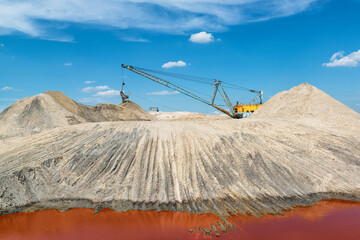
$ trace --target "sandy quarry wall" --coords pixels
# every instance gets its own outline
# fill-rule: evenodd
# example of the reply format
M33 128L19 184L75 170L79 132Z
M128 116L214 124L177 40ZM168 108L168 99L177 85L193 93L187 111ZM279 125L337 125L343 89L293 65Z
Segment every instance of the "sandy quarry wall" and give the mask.
M257 114L250 118L239 120L235 119L211 121L132 121L97 123L89 123L57 128L28 136L0 139L0 211L4 214L14 212L51 208L63 210L74 207L112 208L118 211L146 209L185 211L200 213L209 212L224 216L239 213L246 213L257 215L268 213L278 213L295 205L309 205L323 198L335 198L360 200L360 124L355 122L360 115L341 106L344 106L314 87L305 84L295 88L298 99L302 99L306 103L298 104L284 94L275 97L261 108ZM337 128L333 127L332 118L326 123L328 112L337 112L339 107L348 113ZM311 116L319 121L316 126L308 122L306 116ZM305 117L294 118L291 112Z

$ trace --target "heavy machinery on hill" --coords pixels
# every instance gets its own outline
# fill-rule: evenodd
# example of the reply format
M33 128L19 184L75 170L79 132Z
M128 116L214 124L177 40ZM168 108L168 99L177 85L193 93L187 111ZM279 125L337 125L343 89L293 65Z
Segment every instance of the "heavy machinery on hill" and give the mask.
M223 82L219 80L214 79L212 84L214 88L214 92L210 101L203 98L179 86L168 81L153 75L148 72L151 72L189 80L192 79L195 81L202 82L208 78L202 78L179 74L158 71L136 67L123 64L122 63L122 67L140 75L160 84L197 100L215 108L220 111L233 118L243 118L248 116L260 107L263 103L263 91L258 91L240 87L229 83L225 83L231 87L240 90L252 92L258 95L248 104L241 104L238 102L234 107L232 104L223 86ZM228 111L215 104L215 101L218 91L228 108ZM254 104L258 98L260 103Z

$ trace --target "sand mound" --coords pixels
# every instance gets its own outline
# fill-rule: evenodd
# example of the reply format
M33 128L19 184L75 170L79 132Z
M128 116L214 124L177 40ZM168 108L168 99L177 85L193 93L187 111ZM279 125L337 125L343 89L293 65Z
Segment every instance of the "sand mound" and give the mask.
M61 127L22 137L0 139L0 210L2 214L50 208L62 210L75 207L87 207L96 209L109 208L119 211L154 209L203 213L208 212L223 216L239 213L258 215L268 213L276 214L295 205L310 205L321 199L334 198L360 200L360 124L353 124L358 115L311 85L304 84L276 96L262 107L254 117L240 120L235 119L212 121L126 121L114 123L86 123L73 126ZM341 124L335 128L325 123L319 128L307 123L308 118L327 120L334 112L342 114ZM28 109L35 109L53 102L46 99L51 96L46 94L37 100L30 100ZM78 116L70 102L66 107L58 105L60 110ZM112 105L104 105L99 112L104 116L114 111Z
M87 122L101 122L112 121L135 120L151 120L152 116L150 115L138 105L132 102L123 103L119 105L107 104L99 104L96 106L88 106L76 102L60 92L50 91L31 97L20 100L0 113L0 136L5 135L14 135L31 132L36 132L55 127L66 126Z
M202 213L211 212L223 217L239 213L258 215L269 213L278 214L295 206L310 205L321 199L334 198L356 200L360 202L360 123L353 124L359 116L321 91L311 86L304 84L276 96L266 104L251 118L210 121L133 121L90 123L61 127L26 136L0 139L0 214L51 208L62 210L77 207L95 208L95 213L105 207L119 211L136 210L166 210ZM335 128L327 123L337 118L330 115L336 112L342 114L341 123ZM29 108L46 107L41 101L49 103L48 99L40 99L38 104L29 102ZM101 113L104 117L113 106L103 106ZM59 109L75 116L80 115L59 105ZM309 118L318 120L319 127L308 123Z
M295 205L308 205L324 198L336 198L360 200L360 134L349 133L344 129L340 132L320 130L306 125L288 124L283 122L251 121L247 119L243 121L235 120L203 121L127 121L112 123L90 123L58 128L19 138L0 139L0 209L5 213L51 208L62 210L75 207L110 208L118 211L155 209L159 210L186 211L200 213L210 212L222 216L239 213L247 213L256 215L268 213L278 213Z
M277 94L267 102L253 114L252 118L274 119L293 120L305 122L310 122L319 121L323 123L328 123L338 125L347 124L350 126L356 124L360 124L360 115L348 107L312 85L306 83L295 87L287 91L281 92Z
M96 105L98 106L93 107L93 111L97 112L101 115L105 117L105 119L109 119L106 121L132 121L151 120L152 116L138 105L136 103L128 101L119 105L107 104L104 103Z

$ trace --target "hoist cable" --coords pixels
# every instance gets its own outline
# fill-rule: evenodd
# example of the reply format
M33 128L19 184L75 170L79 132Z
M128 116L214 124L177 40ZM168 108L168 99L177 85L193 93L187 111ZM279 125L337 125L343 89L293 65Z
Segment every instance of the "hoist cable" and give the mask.
M195 82L205 84L211 85L215 80L215 79L204 77L194 76L182 74L174 73L167 72L149 69L143 68L135 67L133 68L139 69L143 71L155 73L181 79ZM229 88L245 91L254 91L251 89L243 87L230 83L222 81L221 82ZM257 91L255 91L255 92L259 92Z

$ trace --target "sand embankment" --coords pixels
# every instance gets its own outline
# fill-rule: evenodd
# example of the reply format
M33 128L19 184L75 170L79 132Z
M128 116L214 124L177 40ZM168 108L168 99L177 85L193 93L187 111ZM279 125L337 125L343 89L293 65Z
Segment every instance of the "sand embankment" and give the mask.
M0 210L3 214L52 208L63 210L76 207L87 207L96 209L109 208L117 211L154 209L159 210L186 211L198 213L213 213L223 217L239 213L247 213L257 216L268 213L279 213L296 205L310 205L321 199L336 198L360 201L360 115L311 85L303 84L285 93L308 104L290 102L284 93L276 96L262 107L250 118L240 120L186 121L130 121L82 124L56 128L31 135L0 139ZM342 116L340 124L334 125L337 118L331 112L336 112ZM292 117L297 112L301 115Z

